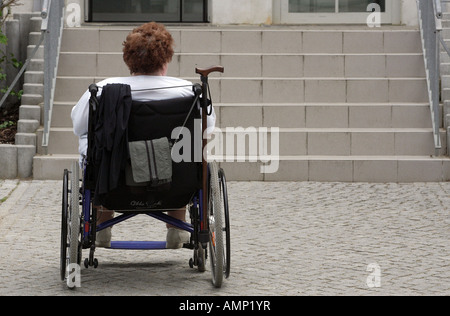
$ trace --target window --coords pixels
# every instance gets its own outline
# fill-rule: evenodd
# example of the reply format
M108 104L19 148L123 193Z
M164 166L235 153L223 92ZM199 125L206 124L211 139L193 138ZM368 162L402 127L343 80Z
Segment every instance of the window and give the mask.
M379 11L381 12L385 12L385 0L364 0L366 1L360 0L339 0L339 12L366 12L369 5L370 4L374 3L379 5L381 10Z
M289 0L289 13L296 13L317 12L335 12L335 0Z
M381 16L381 22L385 24L390 24L395 23L396 19L394 12L399 12L400 1L388 0L274 0L274 4L276 8L275 12L279 12L278 22L284 23L307 24L311 23L324 24L344 23L347 24L365 24L369 14L368 9L370 9L369 5L374 4L379 5Z
M374 3L380 5L381 12L385 12L385 0L321 0L289 0L289 12L291 13L298 12L296 13L317 12L330 12L334 13L345 12L366 12L369 4Z
M165 22L207 22L207 0L89 0L89 16L88 21L93 22L146 22L150 21Z

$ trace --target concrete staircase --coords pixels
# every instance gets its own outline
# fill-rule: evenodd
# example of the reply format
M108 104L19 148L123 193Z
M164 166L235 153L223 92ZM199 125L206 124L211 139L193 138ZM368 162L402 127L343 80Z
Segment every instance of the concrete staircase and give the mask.
M24 74L23 94L21 100L21 105L19 109L19 117L18 126L15 143L18 149L18 172L17 176L21 178L27 178L33 176L32 164L32 160L37 150L37 137L36 133L42 122L42 105L44 98L44 46L40 45L33 57L32 54L41 37L41 26L42 20L39 13L32 13L28 24L30 32L28 38L27 54L26 58L31 60Z
M447 136L447 154L449 154L448 149L449 151L450 129L450 57L442 46L441 53L441 95L443 106L443 127L446 132ZM442 21L443 28L442 35L447 46L450 47L450 4L443 4L443 10L445 13L443 14Z
M29 65L25 73L24 78L23 95L21 100L20 113L20 119L18 125L18 133L16 136L16 144L27 145L32 145L36 146L36 131L42 122L41 118L42 108L41 106L44 99L44 46L41 45L31 60ZM28 58L30 58L35 46L38 44L41 37L41 32L40 32L42 20L38 15L30 19L30 28L29 43L27 50Z
M400 27L390 27L374 30L363 27L224 27L187 26L183 27L169 27L176 41L176 55L170 67L170 75L198 81L194 67L220 64L225 67L225 74L211 77L212 96L218 116L218 127L225 131L225 127L279 127L279 147L280 159L278 172L264 174L259 171L264 162L222 162L229 180L302 181L354 181L387 182L443 181L450 179L450 160L444 157L434 158L434 147L419 30ZM121 44L132 27L91 27L64 30L56 88L48 155L43 155L40 147L34 161L34 179L60 179L64 168L77 158L78 139L73 135L70 117L70 110L90 84L110 76L128 76L128 71L122 61Z

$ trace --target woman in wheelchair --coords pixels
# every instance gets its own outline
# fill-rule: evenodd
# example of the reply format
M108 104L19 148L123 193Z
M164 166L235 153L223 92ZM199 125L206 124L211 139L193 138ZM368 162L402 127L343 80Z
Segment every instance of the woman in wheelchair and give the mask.
M110 78L97 83L99 90L98 96L100 96L102 88L108 84L125 84L130 86L133 101L153 101L185 97L194 95L191 82L177 78L167 76L168 67L174 54L174 41L171 35L162 24L151 22L136 28L128 35L123 45L123 59L130 71L131 76L127 77ZM89 99L91 94L87 90L73 109L71 115L75 134L79 137L79 150L82 160L86 155L88 144ZM167 224L167 248L174 249L182 247L183 243L189 242L190 233ZM96 247L111 247L111 226L97 233L96 242ZM114 211L98 206L97 225L114 218ZM179 220L185 221L186 213L186 207L175 211L169 211L168 215ZM215 125L215 115L214 111L207 118L208 133L212 133Z

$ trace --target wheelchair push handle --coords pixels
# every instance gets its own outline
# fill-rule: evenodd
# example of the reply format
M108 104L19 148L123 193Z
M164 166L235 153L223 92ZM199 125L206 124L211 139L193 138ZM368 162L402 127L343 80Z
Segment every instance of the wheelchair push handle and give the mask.
M90 88L88 89L90 94L91 94L92 97L97 96L98 91L99 89L97 85L96 84L92 84L88 87Z
M97 97L97 95L99 88L96 84L91 84L88 90L91 96L89 100L90 110L96 111L97 109L98 102Z

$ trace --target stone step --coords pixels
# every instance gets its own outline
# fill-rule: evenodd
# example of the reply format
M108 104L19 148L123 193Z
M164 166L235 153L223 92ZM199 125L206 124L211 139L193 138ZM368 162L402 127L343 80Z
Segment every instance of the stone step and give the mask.
M42 33L42 32L38 31L40 32L30 32L29 37L29 45L35 46L33 45L38 45L41 39Z
M224 78L211 77L209 82L215 102L226 103L277 103L282 102L289 103L318 102L341 103L345 102L352 103L357 102L378 103L392 102L428 102L427 85L425 78L260 78L234 78L230 77ZM94 77L70 77L57 77L55 96L55 101L72 102L77 102L81 96L87 89L90 84L98 82L105 78ZM193 82L199 82L199 78L193 77L184 78Z
M428 156L392 156L370 157L365 156L351 157L325 157L321 156L307 157L285 156L277 160L271 160L266 164L260 161L254 162L220 162L219 165L224 169L228 181L306 181L329 182L368 182L379 183L396 182L401 183L424 182L441 182L450 180L450 158L432 158ZM78 161L78 155L63 155L59 154L46 156L36 155L33 161L33 174L35 180L62 180L64 169L69 169L73 161ZM267 166L267 170L260 170L263 165Z
M426 156L422 157L415 156L411 157L406 156L400 157L396 156L374 157L318 157L280 157L277 173L261 173L261 166L266 165L261 162L257 163L245 162L223 162L219 165L225 170L227 178L237 181L306 181L329 182L366 182L381 183L396 182L400 183L423 182L435 182L448 181L450 169L450 158L431 158ZM272 161L274 170L278 164Z
M176 52L189 53L277 53L422 53L419 30L410 29L404 30L385 29L366 31L368 30L335 29L316 29L303 26L291 27L279 27L275 26L270 28L241 26L237 27L217 27L216 29L201 26L197 27L168 27L174 38ZM123 41L134 26L114 27L92 27L70 28L64 29L61 52L121 52Z
M50 129L49 140L49 144L47 150L47 154L78 154L78 138L73 132L73 128L59 128L53 127ZM37 152L43 155L44 151L42 148L42 140L43 128L37 130L37 135L38 145Z
M450 75L450 63L441 63L440 68L441 74L442 76L446 76Z
M363 128L367 127L376 128L431 128L430 108L428 103L399 103L395 104L385 103L340 103L332 104L326 103L272 104L233 104L213 103L217 114L216 126L221 128L232 127L258 127L307 128L320 127L331 128ZM71 112L75 102L54 102L52 127L72 127Z
M42 83L30 83L26 82L23 86L23 93L27 95L44 95L44 84Z
M24 82L26 83L39 84L43 84L44 82L44 71L37 71L29 70L25 72L24 77L25 75Z
M280 128L278 135L272 135L270 127L268 137L279 145L274 144L282 156L299 155L344 156L361 155L372 156L387 155L418 155L422 156L434 154L433 135L431 129L402 129L332 128ZM260 128L245 128L234 127L217 131L213 137L220 142L212 147L211 152L215 154L228 152L237 154L252 155L253 150L260 152L263 148L259 147ZM60 128L52 127L50 133L48 154L76 154L78 150L78 139L73 133L72 128ZM39 142L43 130L38 132L38 152L42 153Z
M443 87L450 87L450 75L442 75L441 78L441 82Z
M28 119L21 119L18 121L18 125L17 132L20 133L35 133L39 127L40 126L40 122L38 120Z
M176 77L189 77L195 74L195 68L204 65L221 65L225 67L225 73L212 75L219 77L266 77L297 78L301 77L358 78L421 78L425 77L423 54L259 54L181 54L177 53L169 66L169 75ZM60 66L58 72L58 76L120 77L129 75L129 71L124 62L122 53L82 53L66 52L60 54Z
M27 48L27 58L30 59L44 59L44 46L39 46L39 47L35 53L34 56L32 54L36 46L34 45L29 45Z
M216 125L221 128L242 126L243 127L258 126L290 128L431 128L430 109L428 103L401 103L397 104L381 103L337 103L333 104L327 103L271 104L228 104L214 103L217 116Z
M40 17L31 17L30 20L30 32L40 32L41 30L42 18Z
M42 95L40 94L23 94L21 99L22 103L22 104L29 105L38 105L43 102L44 99Z
M37 154L39 155L34 156L33 163L33 178L36 180L62 180L63 178L64 169L70 170L73 161L78 161L79 157L78 155L63 155L59 154L57 155L41 155Z
M441 64L445 64L450 63L450 56L446 53L448 52L441 52L440 56L440 60Z
M72 128L71 111L75 104L74 102L54 102L52 112L52 127L61 128L61 127Z
M37 137L36 133L17 133L15 137L15 144L18 145L25 145L34 146L36 149L37 147Z
M433 135L431 129L344 129L320 128L300 129L296 128L275 130L270 128L267 133L267 144L260 144L266 131L258 128L228 128L215 133L212 139L218 139L210 149L212 154L230 154L252 156L257 152L262 153L265 148L274 148L279 151L279 155L284 156L381 156L390 155L394 156L415 155L423 156L434 155Z
M44 59L31 59L31 60L28 66L27 71L39 71L43 72L44 70Z
M91 84L103 80L90 77L57 77L55 87L54 102L72 102L75 104L80 98L88 89Z
M20 119L41 121L41 116L42 108L38 105L26 105L22 104L19 108L19 115Z

